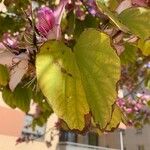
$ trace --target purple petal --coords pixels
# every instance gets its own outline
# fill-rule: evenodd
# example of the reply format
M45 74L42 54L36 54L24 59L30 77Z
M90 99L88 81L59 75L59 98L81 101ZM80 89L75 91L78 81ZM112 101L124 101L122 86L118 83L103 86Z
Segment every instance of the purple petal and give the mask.
M55 25L52 31L49 31L48 36L47 34L48 39L55 39L59 40L61 37L61 30L60 25L63 14L65 10L65 7L68 2L68 0L61 0L58 6L54 11L55 23Z
M68 2L68 0L61 0L57 8L55 9L54 14L54 15L56 19L56 24L60 24L62 18L63 12L64 14L65 7Z
M54 27L55 23L55 19L53 11L49 8L48 7L44 7L42 8L38 11L37 18L38 16L38 21L37 28L41 34L45 37L46 37L49 31Z

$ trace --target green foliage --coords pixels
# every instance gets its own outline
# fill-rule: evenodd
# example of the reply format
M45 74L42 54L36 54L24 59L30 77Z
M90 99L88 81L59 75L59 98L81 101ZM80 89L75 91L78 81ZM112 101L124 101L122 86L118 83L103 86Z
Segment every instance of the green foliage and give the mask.
M83 130L86 125L85 117L91 109L95 122L100 126L101 130L107 126L108 122L111 118L112 106L115 101L116 95L116 83L119 79L120 73L120 64L119 59L113 49L110 45L110 40L108 36L93 29L89 29L82 33L77 43L74 48L74 52L69 48L62 43L58 42L48 41L41 47L40 52L37 56L36 60L36 64L37 78L41 89L43 93L48 99L48 101L57 115L67 123L70 129L74 129ZM111 74L111 76L108 75Z
M68 125L71 129L78 129L82 130L83 129L85 125L84 120L84 115L89 113L89 109L86 100L83 87L81 81L79 70L76 63L75 58L71 50L62 43L58 42L48 42L42 46L40 52L37 56L36 62L37 76L38 81L41 89L43 93L48 99L48 101L52 107L54 111L58 116L66 121Z
M119 58L115 52L115 51L111 46L111 42L109 38L106 34L100 32L93 29L89 29L87 30L81 34L76 45L75 46L75 52L76 58L81 75L82 79L83 86L84 86L87 99L88 103L93 115L96 124L100 124L99 125L102 130L107 124L111 117L112 105L115 101L116 97L116 83L119 79L120 75L120 62Z
M147 78L146 78L144 83L146 88L149 89L150 89L150 70L148 70L147 73Z
M75 25L76 18L75 15L74 11L70 11L72 12L68 13L67 17L65 21L67 21L67 28L66 26L67 30L68 35L70 35L74 33Z
M124 0L98 0L100 1L106 5L108 7L110 8L108 9L115 10L120 3L120 2Z
M28 0L5 0L4 3L7 7L9 13L12 13L20 17L21 17L22 13L23 15L23 10L26 10L30 3L30 1Z
M0 64L0 85L5 86L8 84L9 78L9 73L7 67Z
M139 39L138 44L138 46L142 52L144 56L149 56L150 54L150 40L148 39L149 40L145 40Z
M53 112L52 108L50 106L47 101L46 101L44 96L43 95L41 91L34 91L32 95L32 98L34 102L38 104L39 109L41 109L40 115L38 117L34 118L33 123L33 127L37 126L35 125L43 126L46 122L48 118Z
M17 31L24 26L24 20L20 18L12 16L7 15L4 17L0 15L0 39L2 35L6 32L8 32L9 29L11 32L16 32Z
M125 43L124 46L125 46L125 50L123 52L120 56L121 62L123 64L127 64L125 65L133 63L136 61L136 57L137 47L128 43Z
M93 16L89 15L86 16L84 21L77 19L76 20L75 26L74 33L75 38L78 38L83 31L87 28L98 28L100 22L98 18L94 18Z
M113 111L111 120L106 129L108 131L112 131L110 130L116 129L116 126L119 126L120 122L120 120L123 120L123 115L119 107L115 104L114 106L113 104Z
M102 0L96 0L98 8L99 8L99 11L103 10L101 11L107 16L108 16L109 19L121 30L125 32L129 31L128 30L128 28L124 25L121 23L116 14L115 14L106 7L101 1Z
M10 107L14 108L18 107L20 109L25 112L28 112L30 108L30 101L32 96L31 89L23 87L20 85L18 85L13 92L10 89L6 87L3 89L2 94L3 99L7 105L8 104Z
M146 38L150 37L150 9L146 8L138 7L134 7L136 8L130 8L123 11L119 16L119 18L122 23L123 24L134 34L138 36L143 39L148 39Z

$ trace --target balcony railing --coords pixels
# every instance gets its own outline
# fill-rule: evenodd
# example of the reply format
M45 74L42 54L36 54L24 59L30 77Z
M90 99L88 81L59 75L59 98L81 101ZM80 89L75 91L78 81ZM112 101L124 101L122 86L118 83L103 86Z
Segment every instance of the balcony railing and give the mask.
M94 146L83 144L76 143L70 142L60 142L58 146L58 150L120 150L118 149L106 148L104 147Z

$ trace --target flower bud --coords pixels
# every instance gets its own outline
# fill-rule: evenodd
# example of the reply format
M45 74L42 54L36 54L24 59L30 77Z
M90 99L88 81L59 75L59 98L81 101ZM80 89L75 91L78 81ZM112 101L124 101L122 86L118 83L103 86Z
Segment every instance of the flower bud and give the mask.
M38 17L38 21L37 28L40 33L43 37L47 37L47 36L49 32L49 31L53 29L55 25L55 19L53 11L49 8L48 7L44 7L40 9L39 10L37 16Z
M61 30L60 25L63 14L65 10L65 7L68 2L68 0L60 0L60 1L59 5L55 8L57 9L52 10L48 7L44 7L39 10L37 15L38 19L37 28L41 35L46 38L49 39L57 39L57 40L61 38Z

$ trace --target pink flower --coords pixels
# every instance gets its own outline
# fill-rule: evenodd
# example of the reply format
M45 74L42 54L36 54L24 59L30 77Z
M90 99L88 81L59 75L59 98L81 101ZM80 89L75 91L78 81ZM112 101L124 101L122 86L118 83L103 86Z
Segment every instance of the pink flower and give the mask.
M16 49L18 46L18 40L16 36L12 36L11 34L7 33L6 32L3 36L3 40L2 40L4 44L5 46L6 44L9 48Z
M138 103L136 105L137 108L141 109L142 108L142 104Z
M37 28L41 34L42 36L47 37L48 34L50 30L52 30L55 24L55 19L53 11L49 8L48 7L44 7L44 8L39 9L37 16L38 17L38 21Z
M126 113L132 113L132 109L130 108L126 108L125 112L126 110Z
M119 99L117 102L117 104L121 107L125 105L125 100L123 99Z
M48 39L57 39L57 40L61 38L61 32L60 25L63 13L64 13L65 7L68 2L68 0L61 0L58 6L55 10L53 10L48 7L44 7L40 9L39 10L37 14L38 21L37 26L37 28L40 34L44 37Z
M142 107L142 105L138 103L134 106L134 110L137 111L141 109Z

